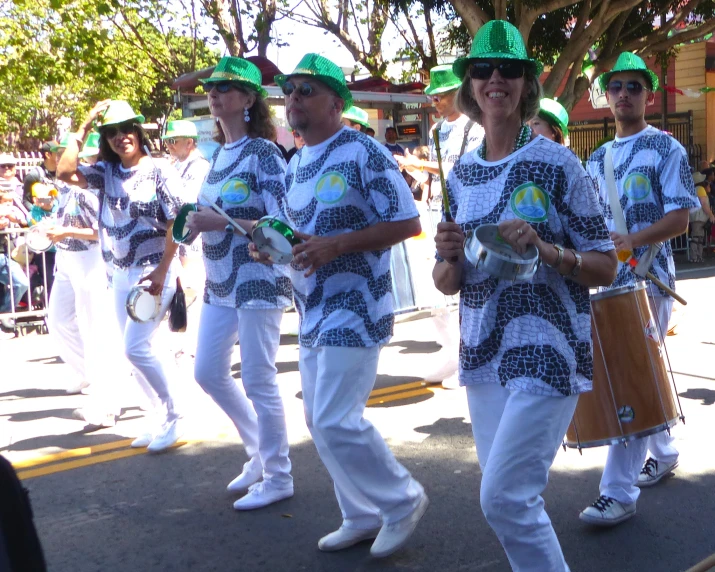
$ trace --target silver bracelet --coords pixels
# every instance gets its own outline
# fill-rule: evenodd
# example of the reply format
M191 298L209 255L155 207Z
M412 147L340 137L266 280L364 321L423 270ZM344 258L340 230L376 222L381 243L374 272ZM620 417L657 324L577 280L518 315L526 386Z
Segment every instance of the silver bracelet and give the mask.
M582 267L583 260L581 255L574 250L570 249L574 255L575 259L575 265L570 274L573 278L579 275Z
M557 251L557 258L556 262L552 265L546 264L550 268L558 269L561 265L563 261L565 249L561 245L557 244L552 244Z

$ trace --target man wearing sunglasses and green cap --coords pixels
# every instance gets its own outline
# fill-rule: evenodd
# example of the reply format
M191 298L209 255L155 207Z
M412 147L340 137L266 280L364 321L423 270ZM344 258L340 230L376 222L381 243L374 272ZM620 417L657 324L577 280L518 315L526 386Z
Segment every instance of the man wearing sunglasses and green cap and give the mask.
M202 184L210 168L209 163L197 148L198 134L195 123L187 120L168 121L166 133L161 138L165 143L172 159L172 164L179 172L185 187L185 200L191 202L196 201Z
M657 252L650 271L671 289L675 289L675 270L670 239L687 231L690 209L698 206L686 150L673 137L647 124L645 117L646 107L654 102L654 93L658 88L658 78L637 55L625 51L619 57L613 69L598 78L616 122L616 138L595 151L588 161L587 170L597 185L605 216L619 259L618 275L612 285L604 290L632 285L641 279L630 270L629 257L639 259L654 248ZM641 487L653 486L678 466L678 452L668 430L621 445L611 445L600 485L600 497L580 513L581 521L598 526L613 526L634 516ZM651 313L657 321L659 339L664 340L674 300L664 291L648 282Z
M291 127L301 133L306 145L293 157L287 169L284 214L302 243L294 247L291 274L296 305L300 314L300 369L306 419L317 449L334 482L343 520L339 529L320 539L318 546L321 551L337 551L373 538L372 557L385 557L402 547L409 539L429 504L422 486L399 464L376 429L362 415L375 382L380 348L390 339L394 323L390 271L391 246L420 233L420 224L412 195L389 152L379 142L340 123L342 114L353 102L341 69L322 55L306 54L292 73L274 78L285 94L286 117Z

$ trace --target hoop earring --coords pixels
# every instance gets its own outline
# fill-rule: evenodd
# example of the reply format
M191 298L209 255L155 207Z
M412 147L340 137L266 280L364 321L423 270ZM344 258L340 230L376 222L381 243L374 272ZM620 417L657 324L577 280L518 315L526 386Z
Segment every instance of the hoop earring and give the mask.
M250 122L249 108L244 108L244 120L246 123Z

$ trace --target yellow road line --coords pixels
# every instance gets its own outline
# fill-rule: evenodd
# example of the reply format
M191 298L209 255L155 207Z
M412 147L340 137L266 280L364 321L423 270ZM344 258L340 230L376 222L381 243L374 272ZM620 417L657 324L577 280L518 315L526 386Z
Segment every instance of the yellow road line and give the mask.
M418 396L433 394L433 390L428 388L420 389L393 394L382 397L373 398L368 400L367 406L383 404L384 403L400 400Z
M131 445L132 438L108 443L68 450L57 453L45 455L13 463L13 467L17 470L24 469L36 466L78 457L85 457L97 453L121 448Z
M140 455L148 453L146 448L129 448L124 450L114 451L105 454L97 455L81 459L72 460L34 469L30 469L18 472L19 479L27 479L66 471L82 467ZM171 447L176 448L187 444L187 441L180 441Z
M398 392L409 389L423 387L425 386L426 382L420 381L400 385L382 388L374 390L370 393L370 399L382 395L390 394Z

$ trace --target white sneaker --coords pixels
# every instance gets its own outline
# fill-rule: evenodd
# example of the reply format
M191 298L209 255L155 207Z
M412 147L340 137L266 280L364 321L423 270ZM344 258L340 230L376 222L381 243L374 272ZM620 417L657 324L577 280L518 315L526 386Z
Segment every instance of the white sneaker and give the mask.
M252 510L264 507L279 501L290 498L294 495L294 489L292 484L287 487L278 489L273 487L268 483L261 481L250 486L246 495L236 501L233 506L235 510Z
M338 551L352 546L366 540L371 540L376 538L381 530L380 528L368 529L357 529L349 528L342 524L339 529L321 538L318 543L319 550L326 552Z
M589 524L604 527L609 527L614 526L629 519L635 515L636 511L636 503L626 504L620 502L610 497L601 495L593 504L582 511L579 516L580 520Z
M153 440L155 436L151 433L148 432L141 435L134 439L130 445L130 447L135 448L142 448L147 447Z
M262 475L262 467L259 456L255 456L243 465L242 473L228 484L227 489L230 492L246 491L252 485L261 479Z
M86 381L83 381L78 384L67 389L65 394L71 395L82 394L88 389L90 384Z
M152 453L157 453L165 451L175 444L180 439L181 434L176 420L164 425L163 431L156 436L147 447L147 450Z
M429 502L428 496L424 493L418 504L412 513L399 521L389 524L384 524L381 528L370 550L371 555L375 558L380 558L387 557L401 548L405 545L415 530L419 522L427 509Z
M459 373L457 370L453 375L443 380L441 384L444 389L455 390L460 388L459 377Z
M655 485L665 477L671 474L674 469L678 467L678 460L670 464L664 464L659 462L651 456L645 463L639 475L636 486L643 488Z
M116 417L118 416L113 413L105 413L88 408L80 408L74 410L72 414L75 419L83 420L89 425L108 428L116 426Z

